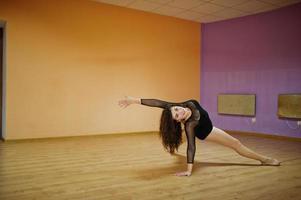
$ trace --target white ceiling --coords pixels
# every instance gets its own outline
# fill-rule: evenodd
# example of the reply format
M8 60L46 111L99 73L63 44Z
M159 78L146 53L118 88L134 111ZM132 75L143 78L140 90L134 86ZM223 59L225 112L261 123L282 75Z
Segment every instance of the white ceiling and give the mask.
M301 0L92 0L98 2L110 4L144 11L164 15L171 16L184 19L203 23L207 23L249 15L268 11L272 10L289 5L301 2Z

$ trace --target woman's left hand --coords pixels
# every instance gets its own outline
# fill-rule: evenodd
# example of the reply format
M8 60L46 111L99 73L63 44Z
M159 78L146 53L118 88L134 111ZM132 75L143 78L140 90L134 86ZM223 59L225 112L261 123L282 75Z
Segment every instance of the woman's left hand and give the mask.
M187 171L183 171L185 172L178 172L174 174L177 176L191 176L191 172Z

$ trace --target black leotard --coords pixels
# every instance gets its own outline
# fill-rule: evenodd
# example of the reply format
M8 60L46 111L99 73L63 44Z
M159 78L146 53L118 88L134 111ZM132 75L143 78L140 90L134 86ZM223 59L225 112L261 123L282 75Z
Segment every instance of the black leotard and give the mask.
M184 123L185 127L185 131L187 139L188 144L187 145L187 163L192 163L194 162L195 150L196 150L195 143L195 137L199 138L199 139L203 140L209 135L213 128L212 123L207 112L200 105L196 100L192 99L184 102L176 103L168 102L157 99L141 99L141 104L144 105L153 107L157 107L165 109L169 109L173 106L178 106L191 108L192 114Z

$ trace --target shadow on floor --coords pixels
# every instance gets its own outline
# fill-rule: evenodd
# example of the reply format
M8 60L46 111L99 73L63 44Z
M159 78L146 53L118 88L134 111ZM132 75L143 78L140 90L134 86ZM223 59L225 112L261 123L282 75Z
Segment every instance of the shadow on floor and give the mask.
M171 155L176 158L175 162L171 167L170 165L165 167L163 166L153 166L146 168L135 170L136 176L139 179L148 180L161 178L166 177L173 175L177 172L186 170L186 156L178 154ZM226 163L206 162L200 162L194 161L193 171L195 172L206 167L212 167L233 166L263 166L260 164L254 164L234 163Z

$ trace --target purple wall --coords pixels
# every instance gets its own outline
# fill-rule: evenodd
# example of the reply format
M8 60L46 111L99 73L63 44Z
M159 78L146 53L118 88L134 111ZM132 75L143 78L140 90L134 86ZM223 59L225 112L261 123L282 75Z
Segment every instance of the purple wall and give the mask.
M202 45L201 88L201 100L202 106L209 112L215 126L223 129L262 133L267 134L283 135L291 137L301 137L301 127L297 128L297 121L293 120L279 119L277 115L277 98L279 93L301 93L301 4L296 4L291 6L265 13L218 22L206 24L202 24ZM252 124L251 117L243 117L217 114L217 95L220 93L256 93L256 123Z

